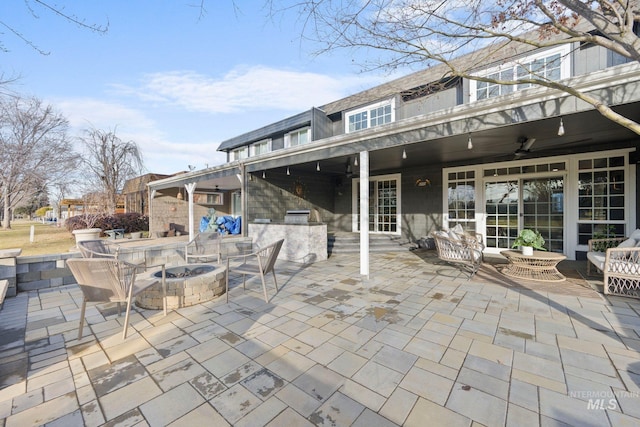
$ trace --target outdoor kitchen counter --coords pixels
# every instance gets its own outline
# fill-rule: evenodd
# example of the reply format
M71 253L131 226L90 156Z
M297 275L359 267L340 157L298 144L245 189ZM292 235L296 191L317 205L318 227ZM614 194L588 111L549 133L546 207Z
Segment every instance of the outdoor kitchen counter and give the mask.
M316 223L312 222L304 224L295 224L280 222L272 222L268 223L248 223L248 235L258 247L264 247L280 239L284 239L284 244L277 259L301 263L312 263L318 261L327 260L328 256L327 249L327 225L324 223Z

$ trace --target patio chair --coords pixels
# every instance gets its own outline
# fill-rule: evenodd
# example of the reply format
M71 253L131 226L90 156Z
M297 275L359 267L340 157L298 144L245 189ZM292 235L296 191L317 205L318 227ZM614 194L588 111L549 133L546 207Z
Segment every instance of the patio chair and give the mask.
M143 277L137 276L136 271L140 266L115 259L101 258L76 258L67 260L67 264L83 294L83 301L81 309L78 336L81 340L87 302L98 303L116 302L118 306L118 317L121 313L121 302L127 303L123 333L123 340L127 337L130 310L134 297L144 290L158 283L162 284L164 304L164 315L167 315L166 284L166 275L165 268L163 264L161 278L157 278L151 275Z
M135 248L127 250L123 250L118 244L110 244L101 238L96 240L87 240L79 242L77 245L83 258L101 258L116 259L137 265L139 271L142 271L152 267L159 267L163 264L151 265L147 265L146 251Z
M431 234L435 241L438 257L442 261L460 266L469 272L469 281L481 267L483 260L483 252L484 246L481 241L472 236L457 233L452 231L448 232L444 231L436 231Z
M272 273L276 291L278 291L277 281L274 266L284 241L284 238L274 243L264 247L250 254L227 257L226 292L226 301L229 302L229 276L231 272L243 275L243 288L246 289L246 275L260 276L264 294L265 302L269 301L268 299L265 278L265 274ZM230 260L242 258L242 264L231 267Z
M108 245L105 241L101 239L95 240L87 240L78 242L77 246L81 253L83 258L110 258L114 259L117 258L119 247L118 245Z
M201 262L212 262L215 258L215 262L220 263L221 259L221 237L219 233L215 231L210 232L202 232L197 234L194 238L186 244L185 251L185 260L188 264L190 261Z

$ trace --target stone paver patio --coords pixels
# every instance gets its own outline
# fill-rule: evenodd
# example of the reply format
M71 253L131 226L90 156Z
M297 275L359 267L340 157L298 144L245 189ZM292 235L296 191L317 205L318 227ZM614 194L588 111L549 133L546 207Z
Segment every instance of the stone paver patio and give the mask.
M307 266L284 263L276 265L280 291L269 288L270 302L265 304L258 281L249 281L247 291L234 285L228 305L223 298L174 311L164 318L159 311L135 309L128 339L121 340L122 317L116 317L115 305L89 306L84 338L76 340L81 293L75 285L37 292L22 293L7 300L0 314L0 422L2 426L165 426L225 425L246 426L452 426L552 425L607 426L640 425L640 300L602 296L576 274L574 279L554 286L508 281L487 264L472 281L454 267L440 263L429 250L403 253L371 254L371 278L360 280L358 255L335 255L326 261ZM563 263L570 273L585 262Z

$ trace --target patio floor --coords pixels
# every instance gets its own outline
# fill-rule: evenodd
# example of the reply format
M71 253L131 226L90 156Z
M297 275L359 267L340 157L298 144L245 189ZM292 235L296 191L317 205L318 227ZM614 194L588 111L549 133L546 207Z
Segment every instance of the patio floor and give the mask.
M259 283L252 279L244 291L235 275L228 305L224 298L171 312L165 317L158 311L135 309L128 339L121 339L123 317L116 317L115 305L90 306L84 339L76 340L81 294L76 285L22 294L6 300L0 315L0 426L117 426L203 425L222 426L413 426L438 425L457 426L546 425L615 426L640 424L640 300L601 296L580 274L585 262L564 262L559 265L570 280L554 284L514 281L499 274L494 265L487 263L472 281L456 268L439 262L431 250L399 253L371 254L371 279L360 279L358 255L339 254L310 266L287 263L276 264L280 291L269 288L270 303L263 300Z

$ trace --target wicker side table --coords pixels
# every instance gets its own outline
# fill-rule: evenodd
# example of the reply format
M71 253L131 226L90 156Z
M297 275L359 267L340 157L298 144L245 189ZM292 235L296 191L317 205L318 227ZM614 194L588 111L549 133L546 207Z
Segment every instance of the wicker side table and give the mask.
M566 258L566 256L555 252L536 251L530 256L523 255L521 251L508 250L500 252L510 262L501 272L508 276L522 279L549 282L558 282L565 281L566 277L557 270L557 264Z

